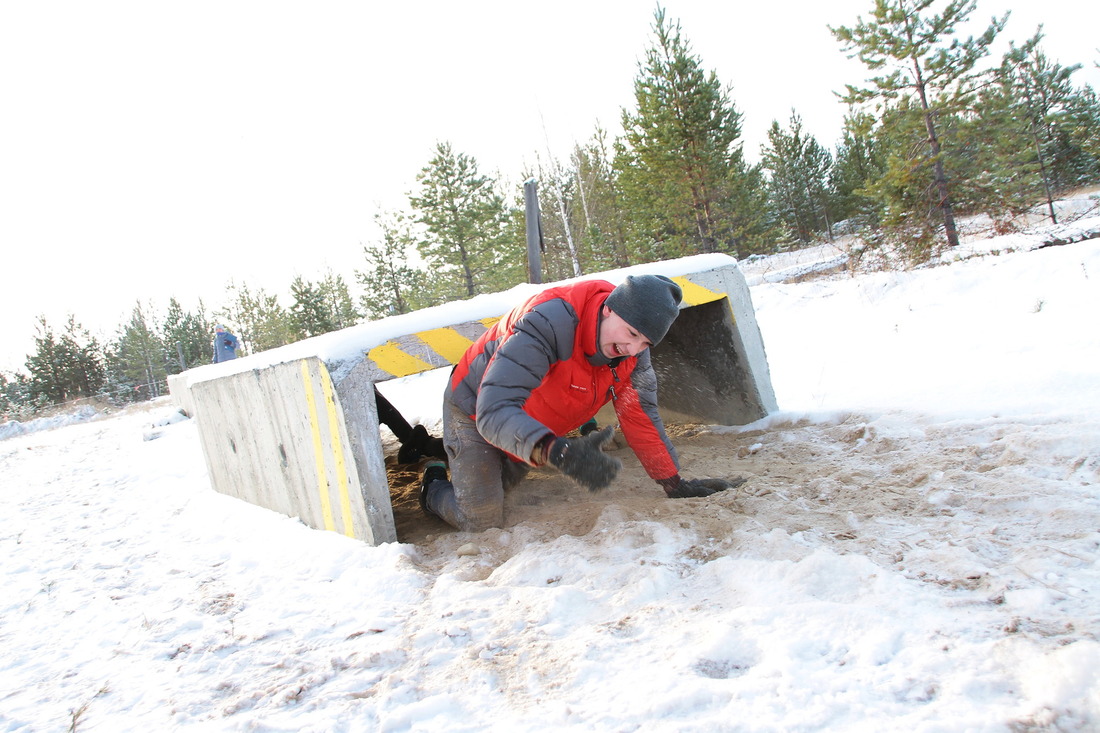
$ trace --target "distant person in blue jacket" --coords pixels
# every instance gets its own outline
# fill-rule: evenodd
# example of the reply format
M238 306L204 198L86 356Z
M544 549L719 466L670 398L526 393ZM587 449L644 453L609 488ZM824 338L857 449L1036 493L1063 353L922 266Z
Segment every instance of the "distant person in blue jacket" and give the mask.
M218 363L237 358L238 338L224 326L219 324L215 329L215 336L213 342L213 362Z

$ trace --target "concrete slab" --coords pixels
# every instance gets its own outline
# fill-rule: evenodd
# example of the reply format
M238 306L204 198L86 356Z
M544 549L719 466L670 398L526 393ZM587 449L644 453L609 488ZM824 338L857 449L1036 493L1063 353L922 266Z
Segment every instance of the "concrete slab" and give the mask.
M300 519L310 527L335 531L375 544L396 540L373 384L454 364L471 344L507 310L551 284L531 286L378 321L259 354L188 371L169 384L175 399L197 422L214 489ZM764 347L745 280L732 257L707 255L591 275L618 283L631 274L667 274L680 284L685 294L680 315L652 356L659 383L662 417L667 423L746 424L777 410Z

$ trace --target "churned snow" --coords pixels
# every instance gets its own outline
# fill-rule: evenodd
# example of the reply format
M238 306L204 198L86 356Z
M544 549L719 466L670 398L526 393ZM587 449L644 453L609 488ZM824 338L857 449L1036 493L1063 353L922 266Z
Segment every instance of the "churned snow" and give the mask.
M666 500L625 449L623 485L598 498L562 489L556 476L536 478L517 489L545 518L521 514L504 529L468 535L441 530L419 542L372 547L216 493L210 487L194 423L174 420L168 402L45 430L12 430L0 441L2 592L0 619L0 730L402 731L1083 730L1100 727L1100 239L1037 249L1047 231L975 240L948 265L783 283L764 276L795 265L778 257L745 263L781 411L746 427L705 427L677 438L686 476L744 474L749 480L738 494L688 500ZM438 424L438 377L393 384L392 397L413 421Z

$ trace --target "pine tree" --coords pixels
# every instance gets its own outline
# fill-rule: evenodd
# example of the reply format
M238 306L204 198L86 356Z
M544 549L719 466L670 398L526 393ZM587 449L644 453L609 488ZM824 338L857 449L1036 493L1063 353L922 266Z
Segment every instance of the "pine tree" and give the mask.
M11 419L23 420L32 414L36 408L44 406L44 403L36 404L32 398L30 380L26 375L16 372L9 375L0 371L0 415L4 420Z
M761 220L752 215L755 192L751 187L762 181L746 167L741 146L741 116L714 72L706 73L681 34L680 25L667 23L664 9L658 7L653 28L656 41L647 51L634 84L636 111L622 111L624 139L617 149L615 166L631 224L631 247L634 258L649 260L705 252L735 252L740 256L747 253L762 233Z
M873 200L881 215L879 222L882 228L869 239L875 247L889 245L914 262L926 259L938 244L944 240L943 206L935 184L935 160L940 160L946 177L952 181L952 208L974 201L968 184L972 163L969 153L954 134L960 125L958 116L945 113L937 119L940 127L951 132L952 156L934 159L926 154L925 127L922 115L913 109L914 99L904 96L891 104L884 104L880 110L881 120L874 130L874 145L882 154L883 173L860 190Z
M177 300L172 296L161 326L160 338L167 351L167 373L172 374L209 362L211 358L211 339L214 324L210 323L206 316L201 300L196 313L185 311Z
M955 37L957 26L964 22L976 7L976 0L950 0L939 15L928 10L939 0L876 0L871 20L865 22L861 16L853 27L829 28L846 50L873 71L887 69L888 73L872 78L870 89L848 85L845 100L850 104L860 104L875 100L883 102L897 113L905 111L921 121L912 143L920 144L921 155L913 155L904 144L886 173L895 175L895 184L903 181L920 186L922 182L913 174L928 166L931 174L930 192L941 217L948 245L957 246L959 242L954 216L951 184L944 161L945 154L938 126L943 115L971 109L980 75L976 65L989 51L989 47L1006 22L1008 14L999 20L995 19L980 37L961 40ZM899 220L918 212L919 208L894 213Z
M1078 185L1093 184L1100 180L1100 97L1094 89L1088 86L1076 87L1074 93L1066 103L1064 113L1059 116L1058 131L1064 138L1066 146L1075 152L1070 157L1072 164L1071 174L1076 177L1067 180Z
M29 373L30 400L57 404L82 397L90 397L98 393L105 384L106 376L103 352L97 341L70 315L64 331L59 337L43 316L36 323L35 353L27 356L26 367Z
M290 311L294 324L294 339L307 338L335 330L336 326L329 310L325 295L320 287L298 276L291 283L291 293L293 300Z
M336 274L330 268L319 285L319 289L322 296L329 319L333 326L333 330L338 330L350 327L358 323L361 317L355 306L348 286L342 275Z
M295 340L291 315L279 303L276 295L268 295L262 287L254 293L244 284L238 286L231 282L227 289L233 296L230 302L218 312L218 316L228 325L236 325L237 329L236 333L241 343L241 351L245 353L256 353L288 344Z
M420 307L433 304L429 291L426 273L410 266L408 260L416 241L409 221L402 213L377 213L374 218L382 234L381 242L363 245L365 269L355 271L356 280L363 289L360 302L366 316L370 318L378 318L410 312Z
M589 271L623 268L633 264L627 245L626 226L622 193L615 173L613 155L608 143L606 131L598 126L587 143L575 147L572 157L572 170L576 178L576 190L581 216L581 243L578 248L581 254L582 269Z
M834 192L838 209L838 216L844 219L853 218L861 225L877 225L881 218L881 208L868 191L868 186L883 176L885 165L881 148L873 133L875 117L852 108L845 117L841 141L838 145L830 177L830 186Z
M542 219L542 232L545 249L542 258L544 279L551 281L579 276L585 273L629 266L632 262L627 250L621 199L606 138L606 132L597 127L593 137L583 145L575 145L567 165L553 159L544 164L540 158L536 170L525 172L525 178L537 179Z
M82 397L90 397L98 393L105 384L106 374L104 353L98 341L70 315L66 325L66 330L62 338L62 344L69 353L74 355L73 370L74 388Z
M993 218L1000 218L1003 211L1009 217L1025 212L1044 199L1051 222L1058 223L1053 199L1059 192L1088 181L1095 171L1092 158L1072 140L1078 118L1074 113L1078 92L1072 85L1071 77L1081 66L1064 67L1048 58L1039 48L1042 37L1041 29L1022 46L1011 45L1000 66L996 84L983 91L979 115L968 122L966 129L977 165L973 177L979 203Z
M119 398L129 401L147 400L158 397L165 392L169 361L168 350L160 337L155 317L147 306L138 301L131 312L130 319L122 326L108 353L113 390Z
M465 154L455 153L449 143L439 143L433 158L417 177L419 186L417 195L410 196L410 203L417 215L417 223L424 226L424 236L417 244L419 252L430 268L434 284L445 299L465 298L508 288L524 280L525 248L523 240L516 238L513 216L493 179L480 173L476 161Z
M768 134L768 143L762 149L762 166L770 173L769 184L773 211L777 213L782 224L795 233L800 243L809 243L815 233L824 231L831 238L831 204L829 186L829 173L832 162L831 155L814 138L803 131L801 118L792 110L789 128L784 130L774 120Z
M1002 63L1000 77L1000 90L1009 100L1019 130L1023 132L1033 153L1052 219L1056 219L1051 202L1055 194L1080 185L1094 182L1098 175L1096 142L1100 125L1100 115L1093 89L1076 89L1071 78L1081 67L1080 63L1065 67L1049 58L1039 47L1043 37L1041 27L1021 48L1012 44Z
M298 339L311 337L349 327L358 322L360 316L355 307L347 285L342 276L335 274L330 268L319 282L308 281L299 276L295 278L291 285L291 293L293 300L290 310L293 321L293 338Z
M67 399L64 355L60 351L57 337L44 316L40 316L36 324L35 347L34 353L28 356L25 365L30 376L31 393L33 397L51 403L59 403Z

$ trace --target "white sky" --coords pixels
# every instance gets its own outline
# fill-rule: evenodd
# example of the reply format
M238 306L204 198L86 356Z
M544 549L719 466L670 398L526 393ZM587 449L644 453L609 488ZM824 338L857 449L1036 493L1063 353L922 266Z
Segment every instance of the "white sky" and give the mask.
M69 313L105 339L140 299L162 310L172 295L190 310L202 296L209 310L224 304L224 286L232 279L278 294L285 305L294 275L316 280L330 266L352 283L363 243L374 236L372 217L382 207L399 207L440 139L477 159L483 170L516 181L524 165L548 147L560 158L601 124L614 134L622 107L632 107L637 62L650 43L654 4L625 1L536 3L470 2L349 3L189 2L6 3L0 9L0 96L4 101L0 139L0 247L4 271L0 296L0 369L22 369L39 313L60 329ZM822 143L831 147L839 134L844 110L832 93L863 78L862 66L845 58L825 26L850 24L872 7L872 1L738 3L668 0L665 6L707 68L717 71L744 117L746 151L754 157L773 118L785 123L793 106ZM1031 3L982 0L976 19L1014 9L1004 38L1022 42L1044 21L1047 53L1063 64L1084 63L1076 82L1100 86L1095 35L1100 9L1077 0Z

